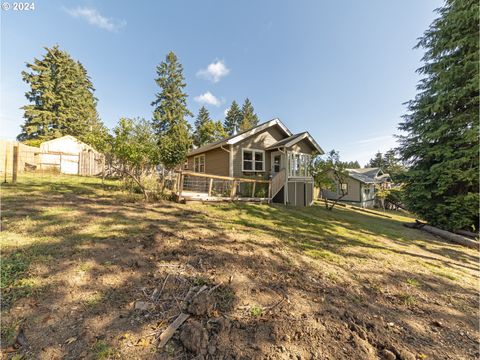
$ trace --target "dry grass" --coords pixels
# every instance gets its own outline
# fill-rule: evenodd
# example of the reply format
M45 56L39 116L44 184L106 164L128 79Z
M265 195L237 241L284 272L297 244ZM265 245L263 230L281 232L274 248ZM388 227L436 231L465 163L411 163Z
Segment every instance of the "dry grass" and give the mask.
M6 185L2 188L1 278L2 300L2 333L3 347L12 341L12 328L21 323L32 346L24 351L32 358L79 357L114 358L188 356L177 342L172 342L164 352L156 350L154 339L146 335L165 328L171 309L166 307L146 317L132 311L132 301L142 299L170 274L173 285L165 287L165 297L173 300L184 286L223 283L229 285L218 290L218 311L248 328L268 324L279 333L302 332L304 340L285 344L288 353L314 357L309 349L321 349L323 356L368 358L357 345L348 343L359 325L369 332L368 354L380 354L383 348L407 349L418 356L425 354L432 358L473 358L477 355L478 327L478 252L443 242L418 230L405 228L401 222L413 220L390 212L391 219L341 208L328 211L320 206L305 208L247 204L142 204L137 197L123 192L118 182L108 181L104 186L99 179L57 175L53 177L24 175L16 186ZM259 335L252 341L247 330L244 337L238 335L230 350L247 357L254 353L276 357L281 336L263 342ZM291 322L305 317L315 326L330 324L321 341L313 331ZM281 295L289 298L273 315L262 310L277 302ZM439 332L431 330L432 319L442 319L450 325ZM344 344L335 341L337 331L345 334ZM352 330L342 325L352 323L352 314L356 314ZM384 338L382 326L387 326L388 337ZM255 340L255 349L246 346ZM395 323L395 332L391 326L385 323Z

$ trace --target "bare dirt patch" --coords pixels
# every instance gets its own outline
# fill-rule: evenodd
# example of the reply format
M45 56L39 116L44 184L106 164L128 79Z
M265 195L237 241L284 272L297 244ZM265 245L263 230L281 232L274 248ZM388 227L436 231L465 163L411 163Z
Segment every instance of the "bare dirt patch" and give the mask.
M46 178L3 190L2 268L2 351L4 357L21 356L39 359L194 359L478 359L478 252L445 243L415 230L402 228L401 222L340 209L329 212L319 207L306 209L230 204L211 205L162 203L151 205L125 201L114 187L104 190L92 180L71 184L67 177L64 188L58 183L52 188ZM160 335L183 312L190 316L163 348L157 348ZM193 289L208 287L201 295L189 301ZM14 342L21 329L24 337L24 345Z

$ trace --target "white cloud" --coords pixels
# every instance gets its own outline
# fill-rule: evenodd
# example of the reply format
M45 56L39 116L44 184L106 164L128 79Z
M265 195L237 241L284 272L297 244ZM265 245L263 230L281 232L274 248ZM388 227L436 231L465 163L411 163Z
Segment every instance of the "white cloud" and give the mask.
M230 109L230 107L229 107L225 109L224 112L224 116L227 116L227 114Z
M111 18L108 18L100 14L96 9L87 7L77 7L73 9L64 9L69 15L75 18L79 18L85 20L90 24L97 27L108 31L113 32L117 31L126 25L126 20L119 20Z
M197 72L197 76L211 81L215 83L219 82L221 78L226 76L228 75L230 71L222 60L218 60L214 62L209 64L206 69L202 69Z
M208 91L205 93L195 97L194 98L195 101L202 104L205 104L217 106L217 107L221 105L221 100L219 99L210 92Z
M394 138L394 136L392 135L385 135L383 136L379 136L361 140L354 142L357 144L366 144L374 142L389 140Z

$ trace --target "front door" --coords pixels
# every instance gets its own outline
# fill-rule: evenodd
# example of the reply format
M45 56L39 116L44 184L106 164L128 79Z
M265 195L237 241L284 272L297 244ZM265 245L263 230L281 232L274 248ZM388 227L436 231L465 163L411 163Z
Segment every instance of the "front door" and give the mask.
M271 171L272 175L276 175L275 174L280 172L280 171L283 167L283 157L281 152L277 151L271 153Z

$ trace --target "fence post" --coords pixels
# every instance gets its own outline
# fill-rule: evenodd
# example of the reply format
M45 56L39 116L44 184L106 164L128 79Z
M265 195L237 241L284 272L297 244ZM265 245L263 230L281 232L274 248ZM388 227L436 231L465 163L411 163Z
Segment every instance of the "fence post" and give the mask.
M178 191L178 201L182 200L181 199L181 196L183 189L184 176L183 173L180 173L180 177Z
M272 200L272 181L270 178L268 185L268 194L269 202L273 201Z
M210 178L209 183L208 193L208 197L210 197L212 192L213 182L213 178Z
M6 143L5 150L5 156L4 173L4 183L7 183L7 178L8 160L8 153L9 148L8 143Z
M252 198L256 197L255 196L256 181L255 183L254 181L252 188Z
M105 154L102 154L102 185L104 185L105 173Z
M17 179L18 167L18 163L19 157L18 155L19 147L20 146L16 145L13 148L13 162L12 171L13 169L12 176L12 183L15 184L16 184Z
M235 178L232 182L232 187L230 196L232 200L235 198L237 185L237 181Z

